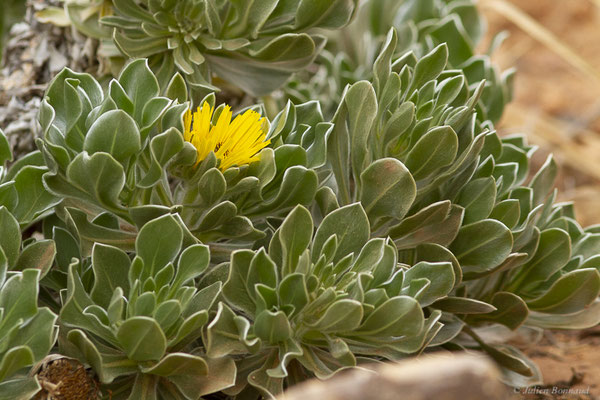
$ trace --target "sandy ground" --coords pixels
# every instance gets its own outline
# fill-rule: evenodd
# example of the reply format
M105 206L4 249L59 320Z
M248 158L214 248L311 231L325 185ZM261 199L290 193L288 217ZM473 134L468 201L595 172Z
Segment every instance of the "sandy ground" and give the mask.
M516 67L515 99L508 108L498 130L505 133L526 132L531 142L541 147L536 160L541 163L549 152L554 153L562 169L558 184L561 190L560 199L564 201L574 200L579 219L584 226L600 223L600 80L578 70L550 49L519 28L504 16L490 10L485 10L489 23L489 37L501 31L507 31L510 35L493 58L504 68ZM551 32L561 41L568 46L600 73L600 0L509 0Z
M541 147L534 163L541 163L549 152L554 153L562 169L557 184L561 191L560 200L575 201L576 211L582 225L599 224L600 218L600 80L578 70L550 49L534 39L503 16L491 11L485 11L489 22L489 35L502 31L508 31L510 36L493 58L504 68L516 66L515 100L508 108L499 127L501 133L525 132L531 142ZM531 399L600 399L600 327L587 330L572 332L548 331L541 342L523 349L541 368L545 383L536 393L516 396ZM595 69L600 72L600 0L510 0L567 45Z

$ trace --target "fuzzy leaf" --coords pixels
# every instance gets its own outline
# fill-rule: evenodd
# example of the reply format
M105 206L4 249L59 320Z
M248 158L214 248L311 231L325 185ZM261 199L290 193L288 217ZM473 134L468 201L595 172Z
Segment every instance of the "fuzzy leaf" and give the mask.
M323 220L316 232L312 247L313 256L320 254L324 244L332 235L336 235L338 239L338 246L333 261L338 261L342 258L351 253L358 254L360 250L368 240L370 236L370 230L368 218L363 208L358 202L338 209L327 215Z
M129 358L136 361L146 361L159 360L164 354L167 345L165 336L157 322L150 318L142 316L136 316L124 321L118 330L116 336Z

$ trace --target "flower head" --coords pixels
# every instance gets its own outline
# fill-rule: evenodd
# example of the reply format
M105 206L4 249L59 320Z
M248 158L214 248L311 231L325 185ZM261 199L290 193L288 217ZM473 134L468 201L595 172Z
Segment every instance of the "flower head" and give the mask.
M225 106L214 125L212 123L214 109L206 102L194 112L188 110L184 118L185 131L184 139L192 144L197 149L197 163L204 160L212 151L220 162L220 169L223 171L233 166L239 166L259 160L258 152L269 144L271 140L266 140L266 134L262 128L262 118L257 112L249 110L231 120L232 114L230 106Z

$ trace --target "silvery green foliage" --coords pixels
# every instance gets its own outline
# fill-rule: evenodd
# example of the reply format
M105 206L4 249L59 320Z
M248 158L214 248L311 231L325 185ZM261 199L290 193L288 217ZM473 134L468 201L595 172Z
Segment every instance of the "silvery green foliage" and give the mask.
M67 14L75 26L85 34L101 39L103 43L103 54L113 58L120 53L129 58L149 58L150 64L157 73L162 86L168 82L176 70L181 72L191 87L215 88L211 85L212 73L253 95L264 95L279 87L295 72L307 67L326 43L324 37L314 32L316 28L337 29L347 24L351 19L357 6L357 0L277 0L259 1L219 0L113 0L114 15L88 17L91 6L83 6L77 2L66 2Z
M307 112L284 127L277 121L271 128L265 117L264 126L270 137L276 137L282 129L313 131L315 145L307 150L298 145L289 144L262 150L260 162L220 171L212 154L196 167L196 149L183 139L183 114L189 107L186 85L180 75L175 75L166 91L171 98L160 96L158 81L144 60L135 60L126 67L119 78L111 81L106 94L92 76L65 69L50 84L39 115L43 136L38 143L50 171L44 174L43 181L49 192L62 199L60 216L70 228L73 236L80 236L87 254L94 242L109 243L125 250L133 250L135 232L147 221L161 215L175 212L188 234L206 241L225 239L247 242L262 238L266 218L282 215L298 204L310 204L317 189L317 175L311 168L315 162L325 163L324 143L319 135L332 128L315 109L306 106ZM88 220L108 212L116 221L116 226ZM214 107L215 98L213 93L204 99ZM214 114L216 119L224 106L219 106Z
M413 63L440 44L445 43L448 47L448 69L460 69L469 84L474 85L485 78L486 82L478 102L478 120L498 121L506 104L511 100L514 69L501 73L486 54L477 54L474 49L481 39L485 30L485 22L478 12L474 0L367 0L360 9L354 21L348 26L329 35L327 47L316 61L316 72L300 74L285 87L285 97L298 102L304 102L310 99L320 99L326 115L332 115L340 101L345 86L366 79L373 80L372 69L374 62L385 46L387 33L392 27L398 31L398 41L394 50L393 60L405 63L407 58ZM489 52L493 51L502 39L501 34L494 42Z
M514 330L522 325L541 327L593 326L598 323L597 302L600 286L597 255L600 251L600 238L595 227L584 230L575 222L571 205L553 203L556 195L552 190L557 167L551 157L529 181L529 160L534 150L520 135L499 139L490 122L479 123L476 104L483 91L483 84L469 86L461 70L447 69L449 49L443 43L415 62L411 57L394 59L398 35L391 29L382 51L374 64L372 82L360 81L348 87L333 119L334 127L327 141L328 162L319 175L324 177L323 195L317 197L318 209L325 215L340 206L360 201L368 216L373 236L390 237L400 251L399 260L409 263L421 254L431 254L432 245L446 260L455 259L461 270L463 283L451 296L436 303L440 310L453 314L476 314L462 319L461 324L466 323L465 332L476 340L469 345L482 348L510 371L531 377L531 383L539 379L534 368L511 349L500 350L485 344L472 328L495 322Z
M29 260L42 260L43 289L60 295L60 350L89 364L115 397L137 399L145 392L191 398L218 391L241 398L274 397L284 388L310 376L324 377L367 360L398 359L427 350L468 348L485 351L503 367L506 379L519 386L539 383L538 368L512 347L485 343L488 330L531 328L584 328L599 323L600 261L600 228L580 228L569 204L554 204L556 165L551 158L533 175L528 169L534 149L522 136L498 137L492 125L509 96L504 82L484 58L473 56L472 45L480 37L481 24L471 2L407 1L402 2L370 1L364 10L374 16L368 32L375 45L368 61L351 64L342 58L332 61L327 84L307 94L305 103L288 102L273 120L264 124L272 146L263 150L260 162L221 171L213 154L195 166L196 150L183 140L182 115L189 108L186 78L176 73L162 89L146 60L133 60L104 91L93 77L64 69L50 85L40 113L39 150L1 173L0 212L5 230L13 233L0 243L12 267L27 253ZM43 217L45 241L27 242L20 257L20 230ZM6 141L0 141L0 159L11 158ZM315 100L325 93L334 101L322 104ZM118 16L108 20L115 24L129 22ZM202 100L216 106L213 93Z
M42 177L48 170L39 151L30 153L15 161L7 169L6 162L13 161L13 157L8 140L0 128L0 205L6 208L18 221L22 228L26 228L51 213L53 207L61 200L47 192L43 185Z
M0 209L0 230L2 234L0 241L0 400L28 400L40 390L40 385L35 377L28 376L28 369L47 355L55 343L58 330L55 324L57 317L48 307L38 307L39 280L46 273L53 263L55 253L54 244L50 241L31 241L22 248L20 227L18 222L3 205Z
M74 357L91 366L105 388L112 388L114 399L170 398L175 399L198 399L207 394L219 391L234 384L236 371L231 358L207 357L201 343L203 328L209 319L209 313L221 290L222 282L216 282L196 285L196 281L208 269L210 256L208 247L186 238L178 221L172 215L166 215L146 223L137 236L133 260L119 248L107 245L97 244L93 248L90 266L76 261L69 266L67 289L62 293L60 353ZM88 275L91 268L93 279L83 279Z
M267 250L240 250L232 254L228 278L223 288L224 301L219 304L216 316L207 329L205 344L208 356L221 357L232 354L237 360L238 375L235 386L227 390L227 394L244 398L257 398L256 390L265 398L274 398L286 386L312 376L326 379L341 369L353 367L360 363L360 357L398 359L419 352L432 343L441 344L445 339L439 336L441 311L433 309L425 314L422 308L433 304L452 290L455 282L454 268L451 262L420 262L412 266L397 263L397 250L391 241L379 238L370 239L369 221L362 205L355 203L334 211L325 218L315 231L312 216L306 208L298 206L289 214L275 233Z

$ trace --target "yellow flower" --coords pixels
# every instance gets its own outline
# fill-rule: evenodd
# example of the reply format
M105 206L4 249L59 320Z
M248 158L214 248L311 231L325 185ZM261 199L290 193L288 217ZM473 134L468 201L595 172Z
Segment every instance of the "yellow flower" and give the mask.
M192 144L197 149L197 163L204 160L212 151L220 162L219 168L223 171L230 167L248 164L259 160L258 152L269 144L271 140L266 140L266 134L262 128L262 118L256 111L248 110L231 121L232 114L230 106L224 107L215 125L211 123L214 109L206 102L193 113L189 109L184 118L185 131L184 139Z

